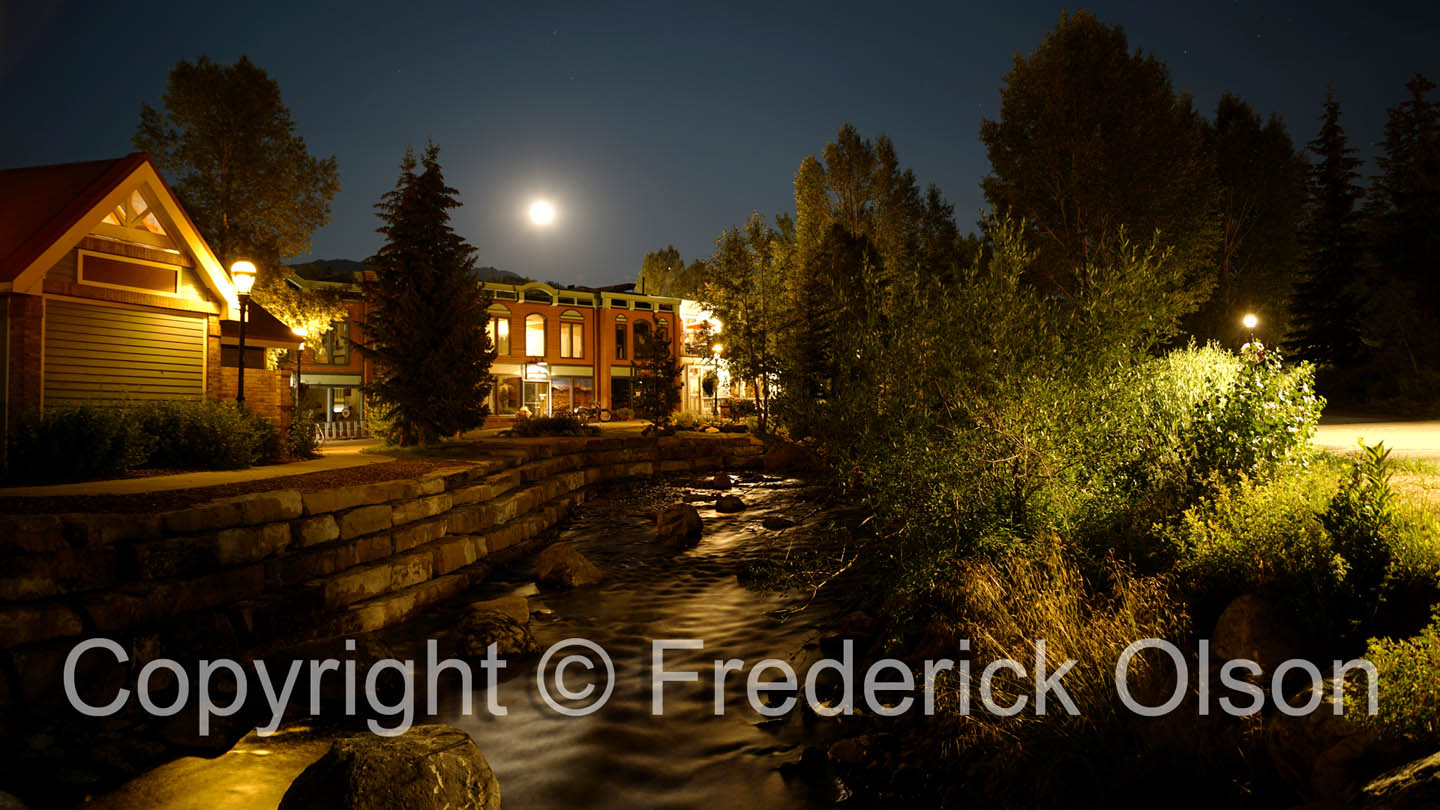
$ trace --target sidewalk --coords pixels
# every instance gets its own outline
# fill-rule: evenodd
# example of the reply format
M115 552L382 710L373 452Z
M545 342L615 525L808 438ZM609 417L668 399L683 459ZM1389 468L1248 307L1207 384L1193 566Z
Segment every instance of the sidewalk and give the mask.
M319 459L254 467L245 469L195 472L66 484L5 488L0 488L0 499L8 497L52 497L106 495L129 495L216 486L350 468L394 460L388 456L355 452L366 444L332 453L329 447Z
M1357 442L1363 438L1367 444L1382 442L1398 457L1414 457L1440 460L1440 421L1368 421L1354 417L1342 417L1332 420L1323 418L1313 442L1318 446L1344 453L1358 451Z

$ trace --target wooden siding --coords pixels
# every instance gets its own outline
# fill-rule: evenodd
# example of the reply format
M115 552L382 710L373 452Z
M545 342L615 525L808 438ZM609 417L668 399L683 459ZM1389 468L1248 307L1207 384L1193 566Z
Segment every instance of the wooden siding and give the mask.
M89 405L117 405L132 401L160 399L203 399L205 387L205 318L187 315L48 299L45 308L44 372L44 406L51 409Z

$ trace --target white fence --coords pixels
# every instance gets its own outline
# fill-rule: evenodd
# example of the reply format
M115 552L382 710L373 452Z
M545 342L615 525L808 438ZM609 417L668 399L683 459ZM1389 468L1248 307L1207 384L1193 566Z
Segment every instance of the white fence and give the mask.
M352 421L319 422L318 424L324 434L326 440L336 440L366 438L369 436L367 427L363 421L356 420Z

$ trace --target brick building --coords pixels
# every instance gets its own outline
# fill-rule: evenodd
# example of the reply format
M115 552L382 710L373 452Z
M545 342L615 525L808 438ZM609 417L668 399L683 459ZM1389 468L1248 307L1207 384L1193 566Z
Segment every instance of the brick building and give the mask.
M240 307L231 279L146 154L136 153L117 159L0 170L0 382L0 428L6 440L21 421L48 410L82 406L105 407L158 399L219 399L235 396L235 382L226 376L221 350ZM257 403L267 399L265 389L281 385L279 377L260 369L245 380ZM256 328L257 341L269 337L283 346L288 330ZM265 415L284 420L277 397L267 397L277 404Z

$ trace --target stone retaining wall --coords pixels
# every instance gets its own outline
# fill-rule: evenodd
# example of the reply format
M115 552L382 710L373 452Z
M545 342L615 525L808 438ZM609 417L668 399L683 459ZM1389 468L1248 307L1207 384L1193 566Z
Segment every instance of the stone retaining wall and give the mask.
M762 447L749 436L518 440L495 444L493 458L436 471L420 478L317 491L278 490L217 500L161 514L0 515L0 717L0 737L15 718L11 708L53 706L63 699L61 672L67 654L79 640L100 636L118 641L130 654L129 680L146 661L160 658L238 657L307 640L360 633L396 623L486 577L492 565L523 552L526 542L557 523L600 482L661 474L759 465ZM100 677L96 690L114 694L113 677Z

